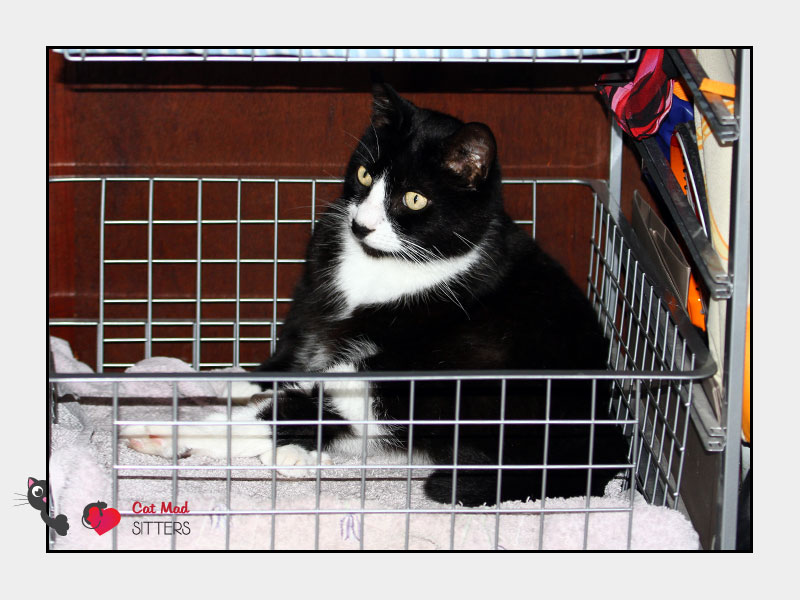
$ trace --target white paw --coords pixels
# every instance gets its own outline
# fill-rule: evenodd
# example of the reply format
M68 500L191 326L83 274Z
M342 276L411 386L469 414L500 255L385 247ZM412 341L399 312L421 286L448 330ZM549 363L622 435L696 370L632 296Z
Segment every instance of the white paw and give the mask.
M135 425L122 428L120 432L120 437L127 439L129 447L141 453L161 456L167 458L172 458L175 449L172 440L173 435L171 426L149 426ZM177 452L178 456L185 454L189 449L182 442L182 437L179 433Z
M176 447L173 443L174 428L178 431L177 444L177 455L180 457L188 453L222 459L228 459L228 427L221 425L203 425L199 424L174 427L170 425L137 425L121 428L120 437L126 439L130 447L138 452L172 458ZM269 425L246 425L232 424L231 429L231 457L255 457L271 451L272 446ZM231 421L254 421L256 410L252 407L236 407L232 413ZM227 421L226 413L215 413L206 418L205 422Z
M280 446L276 449L276 465L287 467L299 467L303 466L314 467L307 469L297 468L277 469L277 473L283 477L292 478L303 478L316 477L317 468L318 464L325 465L330 465L334 464L328 453L322 452L320 456L316 450L309 451L298 445L292 444ZM271 451L263 453L260 457L263 464L268 465L272 464L272 449Z

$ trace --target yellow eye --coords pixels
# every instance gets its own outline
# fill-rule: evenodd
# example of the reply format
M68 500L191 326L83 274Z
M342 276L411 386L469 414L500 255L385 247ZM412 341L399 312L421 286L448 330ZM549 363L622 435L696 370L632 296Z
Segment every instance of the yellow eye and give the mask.
M412 210L420 210L426 207L428 203L428 199L420 194L415 192L410 191L405 194L403 198L403 202L405 206Z
M360 183L366 187L370 187L373 182L372 177L364 166L359 166L357 173L357 176Z

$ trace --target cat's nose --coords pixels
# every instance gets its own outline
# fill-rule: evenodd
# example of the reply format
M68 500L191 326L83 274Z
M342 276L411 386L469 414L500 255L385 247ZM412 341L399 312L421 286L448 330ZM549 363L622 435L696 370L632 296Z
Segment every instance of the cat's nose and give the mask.
M374 231L374 230L360 224L355 220L353 219L351 227L353 233L359 240L363 240L366 236Z

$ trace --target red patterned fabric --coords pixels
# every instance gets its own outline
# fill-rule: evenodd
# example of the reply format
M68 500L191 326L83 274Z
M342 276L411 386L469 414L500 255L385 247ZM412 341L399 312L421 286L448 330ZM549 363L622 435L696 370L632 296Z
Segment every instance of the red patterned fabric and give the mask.
M643 139L656 133L661 123L668 114L672 104L673 80L667 76L663 67L664 49L647 49L644 54L633 80L624 85L610 85L601 78L596 86L610 107L623 131L637 139Z

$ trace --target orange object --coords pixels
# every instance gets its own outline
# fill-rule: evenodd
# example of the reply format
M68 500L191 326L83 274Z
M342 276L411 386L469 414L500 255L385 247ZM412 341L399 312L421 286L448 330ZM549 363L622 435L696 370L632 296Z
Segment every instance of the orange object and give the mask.
M750 307L748 306L747 310L744 367L743 398L742 429L742 434L745 441L750 443L751 439L751 350L750 319Z
M684 165L684 160L679 146L674 137L673 136L670 146L670 166L672 171L684 194L688 196L688 188Z
M706 328L706 312L701 293L693 274L690 274L688 295L687 304L687 309L691 322L696 326L705 332Z
M727 98L735 98L735 93L736 89L734 84L721 82L705 78L700 82L699 89L705 92L714 93Z
M706 330L706 313L701 293L693 274L690 275L687 304L686 309L692 323L704 331ZM680 147L673 136L670 147L670 166L672 171L684 194L688 195L688 185L684 160Z
M673 80L673 94L683 101L689 101L689 96L682 84L679 80Z

